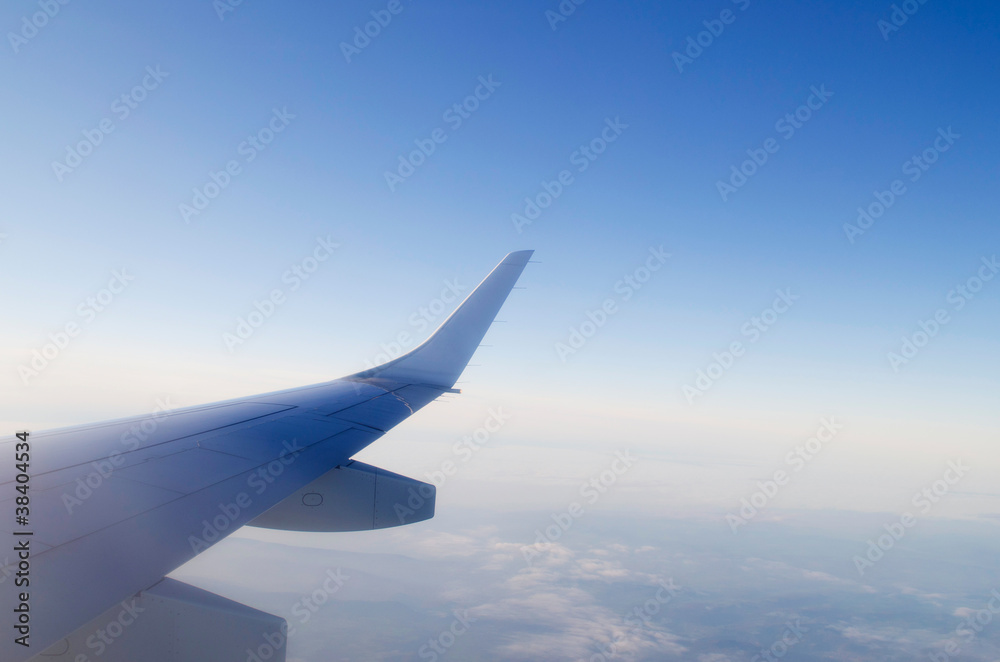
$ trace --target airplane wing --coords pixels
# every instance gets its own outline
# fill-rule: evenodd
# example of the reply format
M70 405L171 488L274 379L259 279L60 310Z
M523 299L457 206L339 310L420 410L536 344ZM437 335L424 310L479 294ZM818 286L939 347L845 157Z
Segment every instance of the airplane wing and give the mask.
M433 516L435 487L354 461L351 457L444 392L450 392L525 267L532 250L509 253L439 328L421 346L383 365L330 382L156 414L29 434L29 488L18 492L23 479L14 460L19 439L12 437L0 443L0 607L10 626L1 629L0 659L10 662L32 659L78 662L124 660L150 662L185 660L284 660L282 620L164 576L245 524L297 531L354 531L407 524ZM27 522L15 522L15 507L27 503Z

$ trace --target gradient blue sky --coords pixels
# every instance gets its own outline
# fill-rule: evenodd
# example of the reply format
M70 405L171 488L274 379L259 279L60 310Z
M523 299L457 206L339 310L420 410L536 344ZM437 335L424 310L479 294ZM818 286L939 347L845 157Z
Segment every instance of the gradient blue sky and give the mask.
M698 486L704 503L726 507L829 414L850 422L813 493L794 502L887 509L959 454L1000 469L995 443L1000 283L990 283L897 375L885 358L997 249L997 87L995 81L1000 11L992 2L928 2L886 41L876 23L891 14L889 3L681 3L584 3L553 31L544 13L557 3L410 3L348 64L339 47L385 3L243 3L220 19L210 1L151 6L140 3L69 3L25 44L0 50L4 212L0 217L3 323L2 416L6 427L47 427L151 410L158 394L184 405L317 381L358 370L454 277L469 289L508 251L532 247L538 252L488 342L465 377L468 398L414 422L416 432L453 439L496 401L520 413L514 457L599 466L609 449L632 444L654 458L750 464L735 480L727 472L694 478L679 464L677 500ZM229 353L221 337L326 235L342 247L248 342ZM122 266L136 281L37 378L25 386L16 369ZM561 362L554 347L660 244L672 258L578 353ZM681 391L784 288L802 298L692 407ZM185 225L177 208L232 158L247 135L265 127L274 108L286 108L296 119L198 216ZM902 165L949 127L962 137L853 245L842 228L902 173ZM629 127L532 225L517 233L510 217L570 163L573 150L597 137L608 117ZM443 122L442 113L474 91L482 75L502 84L394 193L383 174ZM117 127L76 170L58 182L51 164L107 116ZM725 203L715 184L771 136L781 149ZM671 57L727 7L736 18L681 74ZM780 138L774 124L806 101L815 85L834 94L791 139ZM157 66L170 75L123 121L111 104ZM38 5L18 0L0 9L0 26L15 33ZM647 484L675 483L654 466ZM982 497L970 511L989 512L994 497Z
M892 20L893 2L585 2L553 29L545 12L558 11L558 1L479 3L400 1L401 12L348 63L340 48L389 1L288 3L246 0L220 18L211 0L160 3L71 1L24 43L10 40L39 9L38 0L9 0L0 7L0 200L0 429L43 429L225 399L332 379L362 369L403 331L419 341L429 332L408 322L454 281L466 293L510 250L535 249L536 255L461 382L463 393L431 405L359 455L359 459L424 481L458 456L453 446L499 409L511 419L441 487L432 521L369 534L311 535L244 529L173 574L284 616L335 565L358 577L290 650L290 660L329 659L330 641L350 641L343 658L412 659L422 642L448 626L454 606L469 608L483 620L452 658L578 660L599 649L659 582L674 576L686 592L631 642L634 659L659 659L679 646L696 662L744 662L800 614L815 634L795 652L812 660L844 651L870 659L916 659L944 646L958 619L981 608L1000 575L996 569L1000 280L989 281L959 312L948 296L998 252L1000 6L996 2L929 0L885 39L878 22ZM852 560L956 461L971 467L898 547L872 574L860 577ZM735 537L725 517L789 462L786 456L831 416L844 427ZM575 526L532 567L521 558L538 534L625 450L636 460ZM275 287L288 298L246 342L229 352L223 338ZM203 212L185 224L178 208L233 158L243 169ZM704 396L689 404L682 389L736 340L747 350ZM539 219L518 232L510 218L566 168L576 177ZM886 357L941 308L951 320L897 373ZM384 173L440 127L448 137L405 182L390 191ZM853 244L843 228L898 178L907 191ZM771 138L779 147L745 184L723 201L716 184ZM105 119L116 128L61 182L52 166ZM619 309L577 352L562 360L556 350L609 297ZM83 329L37 376L24 381L18 372L70 321ZM294 293L281 275L311 254L320 236L340 245ZM135 279L89 323L76 310L123 268ZM615 287L661 245L671 258L626 302ZM609 118L628 126L584 172L576 172L573 153L599 136ZM903 164L932 145L942 129L960 136L917 181L908 181ZM779 289L800 297L755 343L741 330L772 304ZM734 18L682 72L673 57L725 10ZM270 122L275 108L295 117L251 163L239 145ZM501 85L455 130L444 114L490 77ZM125 119L113 104L142 81L149 67L168 74ZM809 100L816 87L833 93L788 140L776 124ZM995 660L1000 638L987 631L969 659Z

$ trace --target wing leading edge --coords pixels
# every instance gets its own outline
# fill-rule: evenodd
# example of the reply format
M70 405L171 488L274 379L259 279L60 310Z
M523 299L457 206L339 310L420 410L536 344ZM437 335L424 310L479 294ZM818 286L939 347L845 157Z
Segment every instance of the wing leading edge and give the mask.
M434 385L447 389L453 386L465 368L526 265L534 251L525 250L509 253L438 329L423 343L408 353L384 364L349 377L361 379L375 377L401 382Z
M31 557L31 648L15 645L11 626L0 641L0 659L19 662L45 651L44 660L76 660L69 642L88 640L81 628L122 602L158 584L164 576L205 549L289 498L351 459L353 455L455 384L525 267L533 251L510 252L426 341L407 354L377 367L330 382L169 412L158 418L152 430L143 427L142 443L122 447L130 431L146 419L129 419L33 434L32 513L35 545ZM0 581L0 605L10 622L21 599L13 584ZM0 471L0 512L13 512L14 476ZM0 557L0 579L17 573L17 562ZM12 524L0 523L0 535L14 535ZM0 441L0 452L13 449L14 440ZM95 484L83 499L79 487ZM93 481L95 467L108 467Z

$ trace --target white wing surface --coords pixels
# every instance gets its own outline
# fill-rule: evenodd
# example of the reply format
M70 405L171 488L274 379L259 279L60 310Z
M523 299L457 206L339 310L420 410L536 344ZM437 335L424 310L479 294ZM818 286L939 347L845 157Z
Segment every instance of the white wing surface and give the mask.
M430 338L411 352L381 366L330 382L148 416L30 434L30 516L26 526L16 525L15 437L0 441L0 608L10 626L3 629L0 660L18 662L46 652L38 660L93 660L122 660L144 648L148 660L198 660L195 623L213 623L213 660L227 660L217 652L219 641L232 636L232 660L247 660L248 633L275 619L197 589L164 579L165 575L245 524L307 531L342 531L410 523L433 515L433 487L350 460L352 456L454 385L526 265L532 251L509 253ZM393 500L419 485L430 507L394 523ZM26 540L30 552L25 565L14 546ZM27 630L29 648L15 641ZM102 622L113 625L95 639ZM284 659L284 652L275 650L270 660Z

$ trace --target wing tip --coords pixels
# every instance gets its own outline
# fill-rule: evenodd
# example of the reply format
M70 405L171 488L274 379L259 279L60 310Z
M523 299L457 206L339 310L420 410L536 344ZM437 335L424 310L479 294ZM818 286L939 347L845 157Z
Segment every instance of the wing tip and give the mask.
M501 262L501 265L521 266L522 267L527 264L534 253L534 249L513 251L507 254Z
M520 250L508 253L473 291L425 341L407 353L376 367L347 377L351 379L379 377L402 382L429 384L446 388L452 387L465 368L533 254L535 250Z

